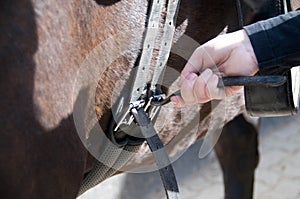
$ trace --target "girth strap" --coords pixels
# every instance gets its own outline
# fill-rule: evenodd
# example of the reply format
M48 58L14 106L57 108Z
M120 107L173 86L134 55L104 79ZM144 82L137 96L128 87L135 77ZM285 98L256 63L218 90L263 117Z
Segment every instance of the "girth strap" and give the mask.
M163 34L160 47L159 49L159 53L158 57L159 59L156 63L155 69L151 84L151 89L155 94L158 86L162 85L162 79L166 66L168 58L171 50L173 38L175 30L175 26L176 22L177 14L180 2L179 0L172 0L174 1L169 1L167 9L167 14L164 27Z
M161 15L162 11L163 11L163 7L166 2L165 0L153 0L152 2L150 16L149 15L148 26L145 35L143 45L143 47L140 60L135 78L134 84L132 89L131 98L130 102L134 102L138 100L143 93L144 88L146 85L147 75L149 74L149 70L150 66L156 38L157 38Z
M157 86L161 84L161 77L164 71L171 49L177 16L177 13L179 8L180 0L174 0L170 1L162 0L153 0L152 2L150 16L148 22L148 26L145 34L141 56L136 75L131 95L130 103L137 101L142 95L144 91L147 86L147 76L148 76L151 63L154 54L154 48L155 42L159 37L159 26L161 22L161 17L163 12L163 8L167 1L167 12L165 21L164 25L163 34L159 48L158 60L156 64L151 84L151 89L154 93Z

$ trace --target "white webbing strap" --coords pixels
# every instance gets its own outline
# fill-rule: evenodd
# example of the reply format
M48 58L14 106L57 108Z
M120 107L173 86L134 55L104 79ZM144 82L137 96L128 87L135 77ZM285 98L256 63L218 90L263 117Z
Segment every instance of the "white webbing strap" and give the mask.
M175 26L177 15L178 10L180 2L180 0L170 0L168 4L167 10L167 14L164 26L163 34L159 50L158 60L156 63L154 74L152 80L151 86L151 90L155 90L156 85L162 85L162 78L164 71L166 67L167 61L169 57L172 45L173 38L175 30Z
M166 0L153 0L152 2L150 16L148 22L148 26L146 30L145 39L144 37L143 47L140 60L138 67L137 72L132 90L130 103L131 102L133 102L138 100L138 99L142 94L144 87L146 86L147 76L149 74L149 70L153 53L155 42L156 39L158 35L158 31L161 18L161 13L162 15L164 5L166 2Z

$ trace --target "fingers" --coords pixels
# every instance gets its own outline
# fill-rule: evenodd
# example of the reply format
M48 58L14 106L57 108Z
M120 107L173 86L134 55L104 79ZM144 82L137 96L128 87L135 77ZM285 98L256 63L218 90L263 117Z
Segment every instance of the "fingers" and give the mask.
M211 57L210 57L208 52L206 51L210 51L210 47L208 46L202 46L198 48L197 48L192 55L186 64L184 68L181 73L180 79L178 85L180 86L187 77L188 75L192 73L199 74L206 68L215 66L215 63Z
M181 73L179 83L178 81L179 88L182 84L184 80L185 82L185 78L186 80L188 75L193 73L195 74L199 74L200 72L200 70L201 66L197 65L195 65L199 67L195 67L191 62L187 62L184 68Z
M194 86L194 94L198 103L204 103L209 101L210 100L214 99L218 99L219 97L218 93L221 92L218 90L220 90L217 86L219 79L217 75L213 74L213 73L210 69L206 69L199 77L195 83Z
M218 78L209 68L215 71L215 73L220 73L226 76L236 76L241 75L245 76L254 75L258 70L257 61L250 41L245 31L242 30L232 33L219 36L207 42L196 49L188 61L180 75L180 79L178 84L181 90L182 97L175 97L170 100L176 104L180 105L206 102L212 99L221 99L233 94L243 87L235 87L217 88Z
M172 103L178 106L189 105L187 104L203 103L207 102L213 99L220 99L225 98L226 94L225 95L225 90L222 88L218 88L217 86L219 79L217 75L213 73L211 69L206 69L198 76L194 73L191 74L186 77L182 83L181 88L181 97L179 96L175 96L171 98Z
M198 78L198 75L194 73L190 73L183 82L181 88L181 95L183 99L186 104L195 104L196 102L196 98L195 100L193 88Z

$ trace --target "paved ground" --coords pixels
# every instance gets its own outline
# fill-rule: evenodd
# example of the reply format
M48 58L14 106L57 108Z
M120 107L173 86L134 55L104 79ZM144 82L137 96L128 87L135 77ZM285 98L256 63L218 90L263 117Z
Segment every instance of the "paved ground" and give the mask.
M254 199L300 199L300 115L292 117L272 118L263 118L260 130L260 162L256 174ZM221 199L224 195L223 193L222 174L214 153L203 159L198 159L199 144L195 144L174 164L175 170L179 183L182 199ZM165 198L159 176L156 172L145 174L124 174L111 178L100 185L84 194L80 199L92 199L96 198L115 199L158 199Z

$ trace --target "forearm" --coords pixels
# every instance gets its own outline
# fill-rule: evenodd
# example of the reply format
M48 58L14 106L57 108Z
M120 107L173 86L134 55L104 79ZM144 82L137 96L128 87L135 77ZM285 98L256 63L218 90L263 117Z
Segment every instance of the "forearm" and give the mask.
M287 14L283 15L267 20L263 21L244 27L249 37L255 53L258 63L260 73L265 74L280 74L287 70L296 65L300 65L300 11L295 11Z

